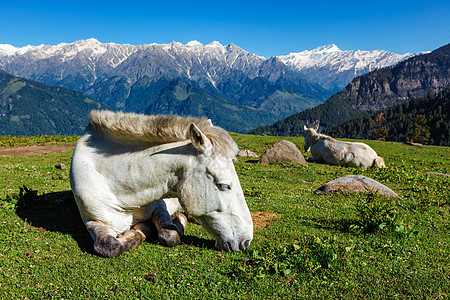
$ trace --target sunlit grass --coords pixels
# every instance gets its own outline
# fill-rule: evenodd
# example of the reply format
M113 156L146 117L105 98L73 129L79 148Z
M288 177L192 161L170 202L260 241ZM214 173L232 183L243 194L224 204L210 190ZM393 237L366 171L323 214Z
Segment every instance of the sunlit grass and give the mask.
M310 163L305 167L284 163L275 163L268 166L257 164L255 158L242 158L235 164L250 210L254 213L255 233L251 247L245 252L225 253L214 250L212 240L201 226L189 223L183 243L175 248L165 248L158 244L147 243L116 258L104 259L93 254L90 236L84 228L70 192L69 169L60 170L54 167L60 161L69 167L72 152L38 155L16 156L0 156L0 299L40 298L129 299L151 298L172 299L225 298L264 299L295 298L361 298L365 299L394 298L427 298L444 299L449 297L450 283L450 243L449 178L424 172L450 173L450 147L413 147L403 144L364 140L386 160L387 169L356 169ZM370 202L363 196L349 194L315 195L313 191L328 181L350 174L356 174L371 177L393 189L402 199L393 204L396 211L394 226L385 225L372 231L358 230L357 224L362 229L361 211L374 212L373 220L382 220L384 210L370 210ZM232 134L241 149L249 149L261 156L268 147L284 138ZM38 144L57 143L74 143L77 138L41 137ZM17 201L23 185L30 191L37 191L38 198ZM303 151L303 137L287 138ZM17 146L33 143L33 138L29 138L8 144Z

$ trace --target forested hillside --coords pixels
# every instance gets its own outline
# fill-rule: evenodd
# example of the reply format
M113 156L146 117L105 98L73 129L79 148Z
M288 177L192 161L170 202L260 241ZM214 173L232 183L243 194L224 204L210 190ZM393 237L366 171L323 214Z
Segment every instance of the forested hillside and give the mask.
M104 107L100 103L89 98L84 94L63 88L59 87L52 87L36 82L16 77L4 72L0 70L0 135L70 135L81 134L87 124L88 117L91 110Z
M449 117L450 107L450 88L448 88L438 93L431 93L424 97L414 99L377 112L372 114L350 120L346 122L331 127L326 133L332 136L336 137L360 139L374 139L394 141L399 142L412 141L420 143L446 146L450 146L449 131L450 133L450 121Z
M263 134L277 136L292 136L301 135L304 131L303 126L313 122L318 119L322 128L326 128L342 121L361 116L368 113L367 112L349 107L342 97L337 96L340 94L336 94L324 103L312 108L290 116L271 125L263 126L250 131L251 134Z

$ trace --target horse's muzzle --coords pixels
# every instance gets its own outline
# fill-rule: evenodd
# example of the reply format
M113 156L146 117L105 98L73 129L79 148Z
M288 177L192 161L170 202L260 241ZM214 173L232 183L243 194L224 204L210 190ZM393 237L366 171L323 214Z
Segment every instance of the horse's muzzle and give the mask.
M223 251L229 252L234 251L239 251L247 249L250 245L251 244L251 240L249 239L245 239L238 243L234 241L230 242L231 241L217 241L215 245L216 249Z

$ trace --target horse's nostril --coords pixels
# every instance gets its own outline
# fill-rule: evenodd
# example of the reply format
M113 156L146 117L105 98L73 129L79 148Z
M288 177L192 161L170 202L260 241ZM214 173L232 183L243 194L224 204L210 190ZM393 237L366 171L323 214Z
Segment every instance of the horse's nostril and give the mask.
M224 250L228 252L231 252L232 251L232 247L230 242L226 242L225 245L226 246Z
M240 250L243 250L247 249L250 245L251 241L249 240L245 240L247 241L242 242L240 246Z

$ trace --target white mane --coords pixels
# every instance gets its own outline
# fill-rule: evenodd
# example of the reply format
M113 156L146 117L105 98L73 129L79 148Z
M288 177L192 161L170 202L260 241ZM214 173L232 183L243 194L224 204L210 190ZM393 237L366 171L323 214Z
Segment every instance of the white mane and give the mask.
M200 118L160 115L146 115L130 113L116 112L105 110L93 110L90 115L89 122L89 126L97 131L101 131L118 142L127 144L132 143L136 144L157 143L168 143L189 140L189 128L191 124L194 124L206 135L213 145L216 152L228 157L233 157L238 152L238 147L229 134L224 129L212 125L211 121L205 118Z

